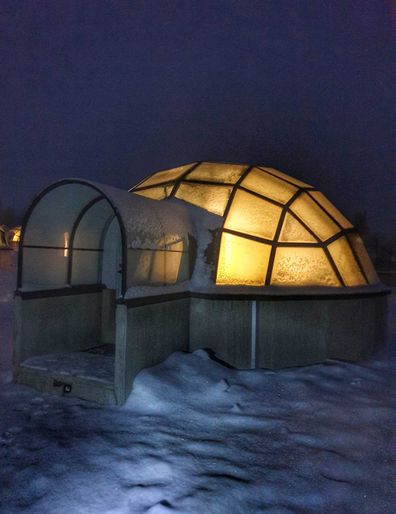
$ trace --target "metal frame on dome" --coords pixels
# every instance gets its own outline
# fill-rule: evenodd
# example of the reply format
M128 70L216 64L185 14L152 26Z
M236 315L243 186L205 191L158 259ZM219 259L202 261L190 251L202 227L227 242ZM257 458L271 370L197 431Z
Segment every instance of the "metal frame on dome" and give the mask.
M182 183L232 188L223 215L223 219L219 234L219 243L217 253L215 276L217 280L222 236L226 233L271 246L264 286L271 285L276 249L282 247L321 248L325 255L341 287L347 286L329 250L329 245L344 236L351 251L357 267L365 281L366 285L371 283L350 239L351 235L359 235L354 227L345 228L314 196L312 192L319 191L314 187L293 179L278 175L260 165L237 165L247 167L241 173L237 181L233 182L209 180L188 179L189 174L203 164L236 165L231 163L207 161L201 161L192 164L176 178L156 182L144 185L158 174L178 168L169 169L154 173L137 184L129 192L141 194L150 189L164 187L164 198L175 197ZM282 209L273 239L267 238L230 229L226 227L227 219L236 194L240 190L279 207ZM296 199L305 192L324 215L328 217L338 228L337 232L325 240L321 240L319 236L290 208ZM257 169L296 188L296 191L285 204L261 193L249 189L241 185L244 180L253 169ZM316 241L310 242L279 241L282 228L287 214L293 217ZM165 186L173 186L170 193L166 195ZM182 201L187 201L180 198L177 198ZM182 165L181 168L189 165Z

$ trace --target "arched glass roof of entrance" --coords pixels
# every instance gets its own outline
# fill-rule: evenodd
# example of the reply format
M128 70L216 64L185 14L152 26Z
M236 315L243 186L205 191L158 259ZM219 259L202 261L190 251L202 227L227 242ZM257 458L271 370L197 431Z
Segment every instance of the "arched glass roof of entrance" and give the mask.
M96 284L108 285L103 273L106 250L114 255L114 271L121 279L120 294L124 294L128 287L141 284L162 285L179 281L182 267L184 275L189 272L185 270L189 232L188 217L183 215L184 207L175 205L160 206L156 203L137 197L132 198L127 192L108 186L78 179L67 179L49 186L34 200L27 213L22 229L22 236L20 245L18 289L44 289ZM113 233L111 242L107 238L109 231ZM113 279L110 287L115 287Z

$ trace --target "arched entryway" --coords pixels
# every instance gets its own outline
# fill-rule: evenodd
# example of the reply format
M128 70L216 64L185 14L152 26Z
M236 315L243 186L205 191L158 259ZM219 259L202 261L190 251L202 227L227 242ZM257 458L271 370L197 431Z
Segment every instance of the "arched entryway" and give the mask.
M19 258L18 289L27 290L39 290L100 284L115 290L121 295L125 290L124 233L123 223L111 201L104 193L95 186L81 181L62 181L51 186L42 192L31 205L23 224Z
M116 298L125 292L126 250L125 233L123 222L111 200L100 188L87 182L67 180L55 184L47 188L35 199L26 215L22 230L19 258L17 300L20 304L16 311L23 321L17 324L15 362L23 374L28 375L33 370L42 369L50 391L58 387L62 393L73 386L73 394L87 397L86 390L91 391L91 399L110 402L114 394L115 327ZM18 344L18 340L23 340L25 344Z

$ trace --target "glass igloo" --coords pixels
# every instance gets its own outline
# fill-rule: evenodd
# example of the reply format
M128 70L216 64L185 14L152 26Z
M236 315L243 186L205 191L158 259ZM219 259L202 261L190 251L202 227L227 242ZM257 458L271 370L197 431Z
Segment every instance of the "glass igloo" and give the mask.
M325 286L329 287L358 286L378 283L377 275L360 237L352 225L323 194L311 186L273 168L221 163L199 162L155 173L131 189L133 193L157 200L162 200L172 197L195 205L223 218L221 225L219 251L216 264L215 282L219 285L260 286Z

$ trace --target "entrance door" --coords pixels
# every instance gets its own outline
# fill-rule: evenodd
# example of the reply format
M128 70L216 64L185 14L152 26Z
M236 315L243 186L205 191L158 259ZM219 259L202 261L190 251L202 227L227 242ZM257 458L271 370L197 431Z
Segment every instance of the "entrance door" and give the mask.
M102 305L102 343L109 344L114 344L115 340L115 320L116 298L121 295L122 275L122 264L121 233L118 220L115 216L104 231L104 237L102 246L103 250L101 276L101 283L107 287L103 292Z
M121 295L122 271L121 233L118 220L115 216L104 233L103 249L102 272L102 282L106 287L115 291L116 298Z

